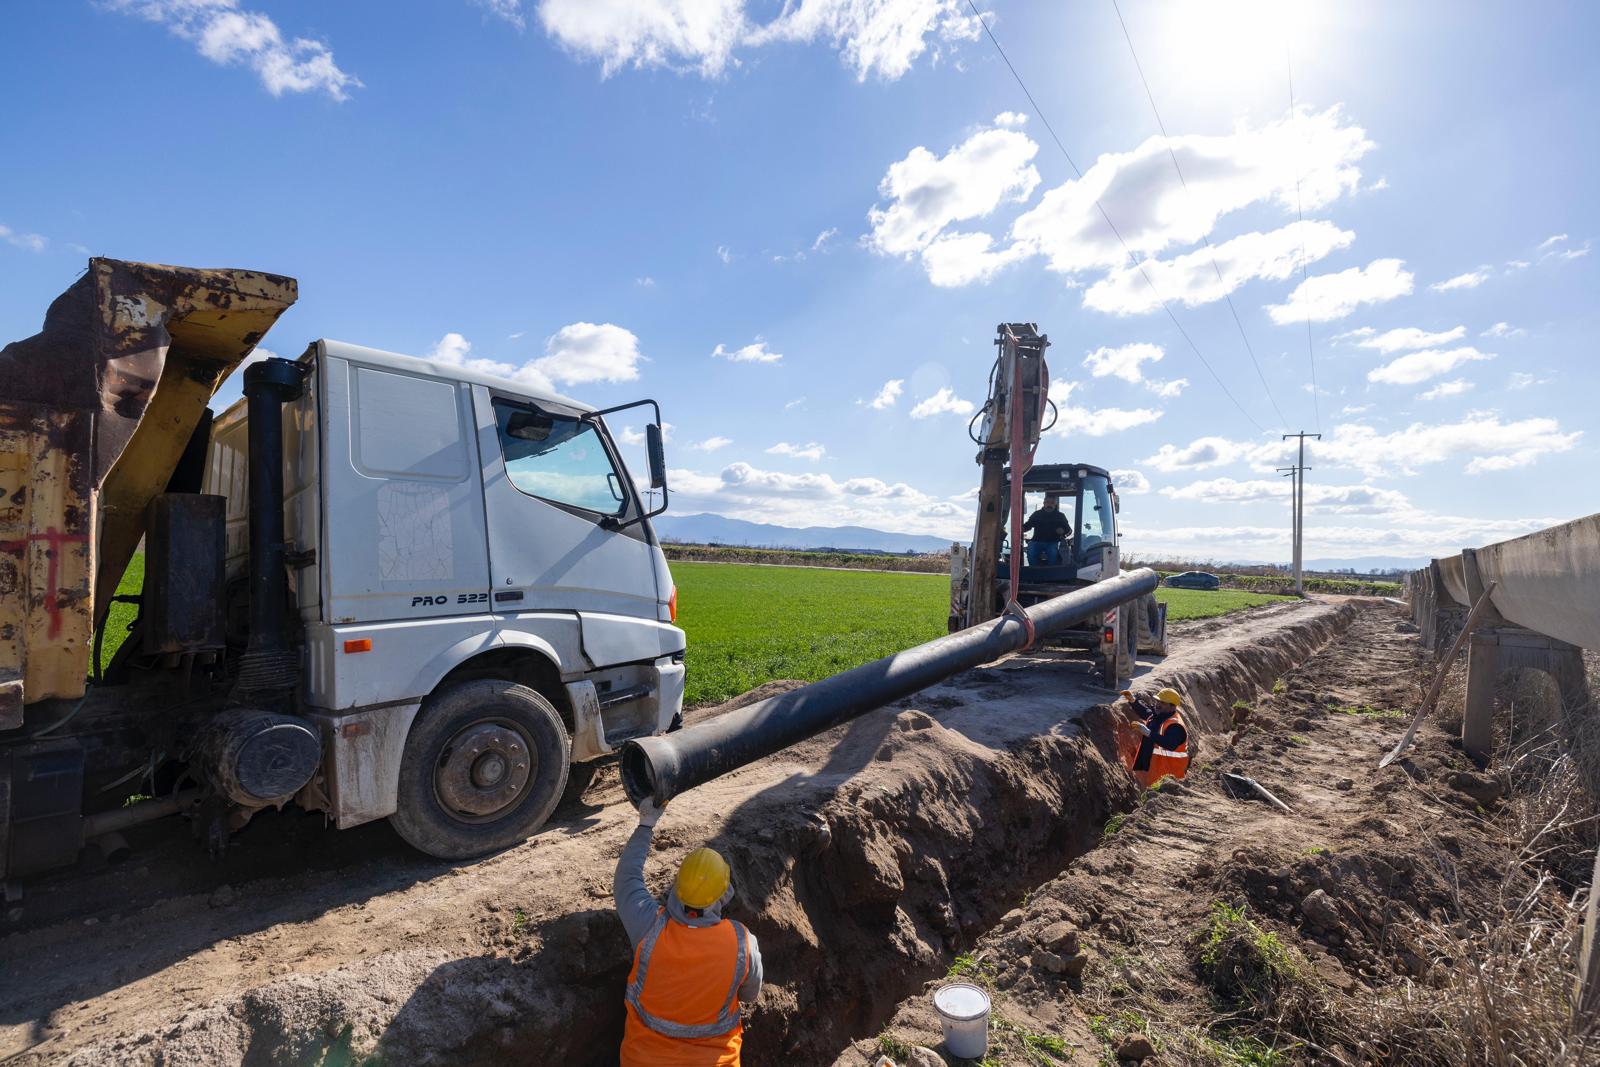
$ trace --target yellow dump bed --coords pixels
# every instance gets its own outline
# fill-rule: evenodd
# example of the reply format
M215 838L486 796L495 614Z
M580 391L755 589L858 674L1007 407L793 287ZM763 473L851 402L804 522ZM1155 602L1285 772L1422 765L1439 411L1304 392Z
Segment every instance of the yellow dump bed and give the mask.
M48 698L76 698L84 693L94 629L144 532L145 511L153 497L164 490L213 393L298 296L295 279L252 271L197 269L94 258L83 276L51 304L40 333L0 349L0 731L21 725L23 706Z

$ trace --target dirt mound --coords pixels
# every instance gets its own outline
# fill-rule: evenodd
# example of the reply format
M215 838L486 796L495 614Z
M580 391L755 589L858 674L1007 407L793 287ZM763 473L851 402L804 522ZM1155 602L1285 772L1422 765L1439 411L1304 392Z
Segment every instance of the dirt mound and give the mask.
M233 900L212 908L208 895L193 895L106 917L105 936L90 945L79 920L14 935L3 944L6 959L51 957L50 970L23 978L13 965L0 974L0 1051L20 1053L18 1063L175 1064L295 1064L370 1060L411 1064L614 1063L629 947L610 907L611 866L634 820L613 783L590 792L589 804L522 847L456 870L378 847L355 868L231 882ZM649 872L659 888L687 850L707 842L731 859L740 896L731 911L758 934L770 985L747 1025L752 1063L825 1063L860 1032L876 1029L904 996L937 974L1037 886L1096 843L1108 816L1133 804L1133 786L1116 762L1104 700L1082 658L1047 651L973 671L675 799L660 826ZM1200 699L1204 721L1221 716L1231 692L1266 683L1350 624L1350 605L1297 604L1184 643L1163 664L1141 668L1140 686L1178 685ZM1067 975L1074 965L1059 939L1052 950Z

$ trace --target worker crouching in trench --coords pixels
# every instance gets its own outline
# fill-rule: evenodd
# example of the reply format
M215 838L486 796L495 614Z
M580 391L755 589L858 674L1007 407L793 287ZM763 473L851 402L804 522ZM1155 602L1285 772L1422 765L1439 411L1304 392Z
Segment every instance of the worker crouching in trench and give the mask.
M755 1003L762 988L763 968L757 940L742 924L721 916L734 894L729 864L711 848L700 848L687 855L664 902L657 902L647 887L643 871L661 809L648 799L639 804L639 824L622 851L614 877L614 902L635 952L626 990L626 1025L620 1056L621 1067L739 1067L742 1041L741 1005Z
M1157 694L1154 704L1124 689L1121 709L1127 718L1116 726L1119 752L1130 773L1141 788L1148 789L1165 777L1184 778L1190 763L1190 741L1181 708L1182 697L1172 688L1163 688Z

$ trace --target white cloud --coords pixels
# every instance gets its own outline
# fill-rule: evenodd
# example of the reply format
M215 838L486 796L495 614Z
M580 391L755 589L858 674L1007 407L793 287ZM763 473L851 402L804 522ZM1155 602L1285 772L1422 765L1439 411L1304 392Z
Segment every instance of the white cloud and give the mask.
M862 476L840 481L820 472L770 472L739 461L714 474L675 469L669 472L669 483L674 491L674 509L680 513L709 511L755 521L797 526L828 525L861 525L879 529L907 531L966 539L971 533L972 500L942 500L901 482L891 483L877 477Z
M519 365L472 355L473 344L458 332L446 333L424 357L438 363L513 380L538 391L555 392L555 383L580 384L602 381L619 382L637 379L640 355L637 337L624 328L613 325L579 322L564 327L546 340L545 356Z
M701 441L692 443L688 447L692 449L709 453L717 451L732 443L732 439L722 436L714 435Z
M1568 233L1559 233L1546 238L1537 245L1535 251L1542 252L1548 250L1559 244L1566 242L1569 238Z
M629 425L623 428L619 436L623 443L630 446L644 446L647 441L647 435L645 431ZM674 424L662 421L661 426L663 443L671 440Z
M1469 345L1449 350L1432 349L1406 354L1368 372L1367 379L1372 382L1396 385L1408 385L1417 384L1446 373L1466 362L1486 361L1495 358L1493 354L1483 353Z
M931 283L941 287L958 287L977 282L986 282L1002 268L1027 257L1027 249L1018 244L996 251L989 251L993 240L989 234L979 232L943 234L921 250L921 260Z
M869 406L877 410L883 410L893 407L903 391L904 379L891 379L884 384L873 399L869 402Z
M993 121L994 126L1005 128L1021 128L1028 120L1028 115L1016 112L1008 111L996 115Z
M1096 378L1112 376L1130 383L1139 383L1144 380L1140 364L1146 362L1158 362L1164 358L1164 349L1160 346L1148 343L1133 343L1115 347L1100 347L1088 353L1082 364Z
M1517 259L1507 260L1505 264L1506 269L1505 273L1508 275L1527 268L1532 265L1529 261Z
M1412 508L1398 516L1386 516L1382 523L1360 522L1345 524L1321 522L1306 524L1307 558L1385 556L1425 558L1452 555L1463 545L1481 545L1518 536L1557 523L1559 518L1535 516L1512 519L1485 519L1436 514ZM1290 553L1288 523L1254 526L1232 523L1170 528L1139 526L1136 517L1127 516L1122 526L1124 557L1226 560L1288 560Z
M1346 405L1341 410L1341 414L1346 415L1357 415L1368 411L1372 409L1373 405L1369 404L1361 405Z
M935 394L920 401L910 411L910 416L915 419L923 419L937 415L947 413L963 416L970 415L974 410L974 403L957 397L948 387L942 387Z
M607 76L626 66L693 70L712 78L741 63L734 54L738 48L756 48L776 42L829 41L861 81L872 75L890 81L905 74L935 39L946 44L976 38L977 21L963 14L957 0L799 0L785 4L781 12L764 24L751 19L742 0L540 0L538 14L545 31L575 56L598 61Z
M1250 451L1250 447L1218 436L1205 436L1196 439L1187 446L1179 447L1169 444L1163 444L1155 454L1146 458L1140 462L1167 473L1186 470L1203 470L1233 462L1243 457Z
M1146 384L1160 399L1171 399L1178 396L1189 386L1190 382L1186 377L1167 381L1147 380Z
M1419 395L1419 399L1426 400L1432 400L1461 395L1471 390L1475 387L1473 383L1465 379L1455 379L1450 381L1442 382Z
M635 279L635 284L642 288L653 288L657 285L654 278L650 276L642 276Z
M1144 314L1160 307L1159 296L1192 307L1223 299L1254 278L1282 281L1300 269L1301 264L1317 261L1355 241L1355 234L1324 221L1294 222L1268 233L1253 232L1167 260L1147 259L1138 266L1120 265L1090 286L1084 295L1084 306L1116 315Z
M1552 256L1564 260L1574 260L1587 256L1592 248L1592 242L1586 241L1582 247L1549 252L1544 259Z
M1525 372L1512 372L1508 378L1507 388L1513 390L1523 390L1536 385L1544 385L1553 383L1554 378L1540 378L1533 374Z
M1123 239L1135 255L1150 256L1170 247L1193 244L1210 234L1222 216L1268 200L1286 211L1316 210L1355 190L1361 175L1356 163L1374 146L1361 128L1347 124L1338 107L1319 113L1304 110L1257 129L1243 124L1227 135L1152 136L1130 152L1104 154L1077 180L1068 181L1046 193L1037 206L1016 219L1011 235L1048 257L1050 269L1065 273L1120 267L1127 259L1122 245L1106 226L1097 201L1116 223ZM1180 161L1188 189L1173 181L1170 151Z
M173 34L194 44L200 55L218 65L244 65L253 70L270 95L319 91L337 101L346 100L350 89L363 87L359 79L337 67L331 50L322 42L302 37L286 39L276 23L265 14L241 9L237 0L106 0L107 7L165 25Z
M559 383L578 384L601 381L610 382L630 381L639 378L637 365L641 357L637 337L630 331L616 325L579 322L564 326L547 340L545 356L533 362L532 368Z
M722 358L731 362L773 364L780 362L783 358L782 354L771 351L763 340L758 337L756 341L734 350L727 349L724 345L719 343L711 354L713 358Z
M1081 383L1062 381L1051 382L1050 396L1057 406L1058 417L1052 432L1058 435L1100 437L1157 421L1163 413L1159 410L1140 408L1135 409L1109 408L1090 409L1072 405L1070 398L1074 390L1081 387Z
M44 251L48 244L48 239L42 235L35 233L19 233L4 225L0 225L0 238L16 247L39 253Z
M1480 337L1491 338L1513 338L1525 336L1527 331L1521 328L1512 326L1503 320L1492 325L1481 333Z
M1378 259L1364 268L1356 267L1336 273L1309 277L1293 290L1284 304L1267 306L1267 311L1275 323L1282 325L1303 321L1326 322L1345 317L1363 304L1383 302L1412 293L1414 276L1403 268L1403 261L1396 259Z
M1442 292L1460 289L1469 289L1477 287L1490 278L1493 269L1488 266L1483 266L1476 270L1460 274L1441 282L1432 284L1430 288L1437 292Z
M1472 413L1459 422L1446 424L1417 423L1385 435L1361 423L1336 426L1330 440L1312 445L1317 461L1352 467L1373 475L1391 472L1411 475L1420 467L1469 456L1465 471L1470 474L1509 469L1530 464L1542 456L1571 450L1583 432L1563 433L1555 418L1532 418L1506 423L1492 413Z
M890 165L879 186L879 194L888 200L888 206L874 206L868 215L871 226L868 244L882 254L910 257L932 245L950 223L987 216L1006 200L1021 202L1029 197L1041 179L1032 162L1039 146L1020 132L1001 128L984 128L940 157L918 145L903 159ZM960 249L985 251L991 241L981 235L956 235ZM944 248L944 265L948 271L951 245Z
M1446 331L1430 332L1413 327L1391 329L1378 335L1371 327L1336 336L1335 342L1346 338L1360 337L1355 343L1361 347L1375 349L1385 354L1439 346L1461 339L1467 331L1463 325Z
M1132 469L1112 469L1111 474L1113 484L1120 495L1140 495L1150 492L1151 484L1148 479L1142 472Z
M764 450L767 454L787 456L812 461L820 460L826 451L825 446L813 441L801 446L787 442L779 442Z
M1164 487L1159 493L1174 500L1202 503L1209 505L1289 502L1293 490L1287 478L1244 480L1223 477L1194 482L1182 487ZM1389 516L1411 507L1404 493L1371 485L1326 485L1307 479L1305 505L1308 510L1339 514L1378 514Z
M525 20L522 10L520 0L473 0L477 7L481 7L490 14L501 19L520 30L525 28Z
M785 402L784 407L785 411L804 405L807 399L804 395Z
M815 252L820 252L825 251L828 244L838 233L838 227L831 227L819 233L813 242L811 249Z
M719 245L714 252L724 265L730 264L733 260L734 256L730 248L725 245Z

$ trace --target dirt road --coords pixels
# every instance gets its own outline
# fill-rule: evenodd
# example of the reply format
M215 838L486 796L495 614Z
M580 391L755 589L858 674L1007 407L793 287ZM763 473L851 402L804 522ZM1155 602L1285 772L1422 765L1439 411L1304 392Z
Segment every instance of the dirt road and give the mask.
M611 867L634 818L614 784L593 791L590 805L520 847L460 869L420 861L381 826L351 833L315 832L302 817L267 820L213 869L166 862L182 844L164 839L123 867L38 887L23 905L22 929L0 941L0 1052L20 1064L307 1064L383 1056L387 1062L464 1065L509 1062L614 1063L628 950L609 898ZM1046 651L975 670L675 800L660 828L652 874L662 882L683 852L708 840L731 858L742 897L734 910L762 939L771 986L748 1023L751 1063L825 1063L881 1020L1037 886L1096 843L1107 816L1134 803L1132 785L1116 763L1103 701L1081 658ZM1287 671L1337 634L1357 614L1353 604L1296 603L1178 632L1174 656L1140 668L1141 684L1175 684L1194 694L1203 714L1220 723L1230 702Z

